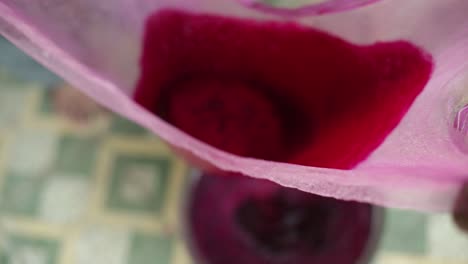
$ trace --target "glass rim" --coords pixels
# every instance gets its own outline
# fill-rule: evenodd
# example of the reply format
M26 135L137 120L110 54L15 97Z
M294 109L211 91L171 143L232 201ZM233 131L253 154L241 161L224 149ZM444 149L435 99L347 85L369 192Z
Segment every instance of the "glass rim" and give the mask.
M368 5L381 1L382 0L328 0L318 3L305 4L301 6L292 8L275 6L267 3L263 0L236 0L245 6L252 9L266 13L282 16L316 16L351 10Z

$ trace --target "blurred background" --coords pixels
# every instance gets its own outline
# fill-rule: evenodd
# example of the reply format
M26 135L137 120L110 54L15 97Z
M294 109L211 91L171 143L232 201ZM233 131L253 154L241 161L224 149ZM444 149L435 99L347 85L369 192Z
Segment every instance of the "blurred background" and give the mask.
M4 39L0 39L0 264L182 264L193 263L186 248L182 223L184 217L182 204L184 200L189 180L189 167L155 136L137 125L102 108L33 61ZM385 210L384 222L378 248L373 264L457 264L468 263L468 236L457 230L449 215L430 215L398 210Z

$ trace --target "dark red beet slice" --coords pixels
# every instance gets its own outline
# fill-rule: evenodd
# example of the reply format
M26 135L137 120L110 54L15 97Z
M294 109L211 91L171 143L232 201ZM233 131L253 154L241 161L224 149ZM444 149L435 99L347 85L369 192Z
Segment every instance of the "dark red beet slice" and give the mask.
M168 101L167 117L176 126L185 131L189 131L191 135L214 146L234 154L261 157L267 159L276 159L281 150L282 140L280 119L270 101L253 89L235 81L205 80L193 80L187 81L176 87Z
M365 254L370 242L372 219L372 209L371 205L340 201L322 197L292 189L282 187L267 181L241 177L224 177L205 175L195 187L190 200L189 215L189 223L194 250L203 263L212 264L229 264L233 263L258 264L276 263L283 264L321 264L325 263L344 264L354 264Z
M142 71L135 96L137 102L193 136L223 150L244 156L288 162L312 166L346 169L354 167L380 145L386 137L398 124L429 79L432 68L431 58L412 44L402 41L376 44L368 46L357 46L323 32L291 23L269 22L259 22L212 15L197 15L171 10L165 10L154 14L148 19L141 63ZM210 112L213 107L220 109L219 113ZM250 109L255 115L249 116L246 109ZM210 99L216 98L216 107Z

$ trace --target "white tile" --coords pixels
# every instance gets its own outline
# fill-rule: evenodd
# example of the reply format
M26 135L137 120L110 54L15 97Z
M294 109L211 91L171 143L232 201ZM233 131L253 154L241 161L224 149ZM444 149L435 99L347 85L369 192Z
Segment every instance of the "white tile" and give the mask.
M90 227L81 233L79 238L75 245L75 250L74 254L76 258L74 264L127 264L127 261L130 249L130 233L122 230L115 230L104 227Z
M430 217L428 229L428 254L433 257L459 261L468 262L468 236L460 231L455 225L449 215L435 215Z
M139 165L131 165L126 168L125 175L120 186L119 191L123 199L128 202L134 204L144 203L153 196L157 189L159 183L158 179L161 177L159 175L160 171L153 166L137 164Z
M39 248L34 247L30 246L22 246L24 247L17 248L12 252L9 255L11 263L12 264L25 264L23 263L32 264L48 264L48 254Z
M15 174L23 176L32 176L39 175L44 172L51 166L54 159L57 148L57 136L53 131L39 130L29 130L24 130L17 135L12 145L12 149L9 152L9 169Z
M89 191L90 187L85 177L77 175L68 175L70 176L61 175L51 177L44 186L44 190L41 197L39 213L39 217L46 222L57 224L64 224L77 221L84 215L89 199Z
M466 261L452 261L444 259L437 259L431 258L424 256L419 256L409 255L394 253L386 253L380 255L378 259L372 263L377 264L466 264Z
M25 105L26 96L26 92L24 89L8 90L9 89L14 89L13 87L7 88L0 87L2 90L0 98L0 129L9 128L16 126L21 120L21 116L24 111ZM1 83L2 86L7 84Z

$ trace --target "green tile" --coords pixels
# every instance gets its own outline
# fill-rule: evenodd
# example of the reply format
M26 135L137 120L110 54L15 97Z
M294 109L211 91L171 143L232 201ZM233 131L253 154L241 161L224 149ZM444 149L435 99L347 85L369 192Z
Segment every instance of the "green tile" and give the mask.
M272 6L279 5L281 1L282 0L263 0L264 3L270 5L274 5Z
M307 4L310 4L310 0L263 0L264 4L269 5L276 7L283 8L295 8L303 6Z
M167 264L171 263L171 259L173 247L173 244L171 239L167 237L152 236L138 233L133 236L132 241L129 257L128 264Z
M53 113L54 112L53 99L53 93L54 93L56 88L51 88L41 93L41 99L38 111L39 113L48 115Z
M18 175L10 174L6 176L3 188L0 194L0 207L3 212L7 214L33 217L36 213L38 209L40 195L43 188L43 183L42 179L26 177L22 177Z
M132 135L139 136L148 134L147 130L131 121L119 116L115 116L112 121L111 129L113 133L123 134L128 135Z
M7 264L22 263L31 263L50 264L54 264L58 263L58 255L60 248L60 244L58 241L44 238L24 236L13 235L9 235L7 239L8 239L10 252L7 252L8 256L5 260Z
M100 141L96 138L92 138L78 137L69 135L65 135L60 139L59 149L55 166L60 171L72 173L76 173L87 176L91 175L95 164L96 152Z
M107 206L113 210L123 210L133 212L159 213L164 203L166 189L171 162L170 160L164 157L144 157L121 154L116 157L114 161L114 166L111 177L111 186L107 201Z
M426 253L427 225L427 216L423 214L414 212L391 209L386 212L384 231L381 245L383 250L402 253L406 253L412 255L420 255Z
M0 264L8 264L9 262L8 256L4 253L6 252L1 251L0 254Z
M0 49L1 53L0 60L1 69L3 70L12 78L20 80L27 82L34 82L44 84L46 85L57 81L60 78L45 68L40 64L15 46L4 38L0 36Z

